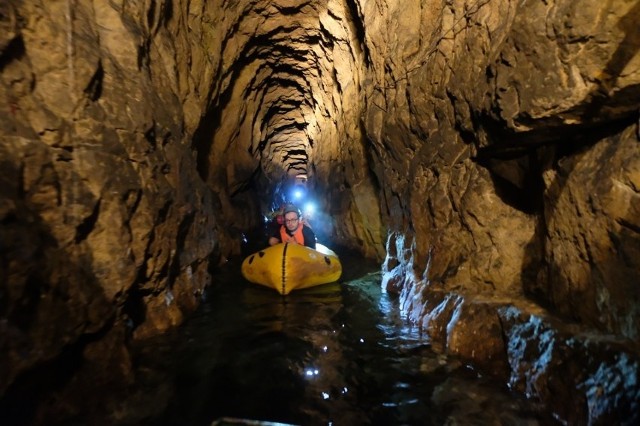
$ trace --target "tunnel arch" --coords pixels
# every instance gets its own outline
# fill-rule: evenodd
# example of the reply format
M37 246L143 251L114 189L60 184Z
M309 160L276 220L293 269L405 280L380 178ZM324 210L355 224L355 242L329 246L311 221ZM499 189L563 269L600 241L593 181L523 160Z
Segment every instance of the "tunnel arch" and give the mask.
M366 61L363 33L351 19L358 7L342 2L314 1L301 4L284 1L257 2L244 6L234 22L225 22L227 30L221 43L223 56L214 78L220 82L214 86L208 109L194 138L200 176L220 194L224 208L232 217L236 205L246 205L249 199L259 199L259 210L266 211L274 202L273 197L281 191L280 184L300 174L308 175L309 187L321 193L323 206L332 204L331 193L324 192L334 181L343 181L345 177L336 173L341 162L349 162L349 151L344 149L344 144L351 139L362 139L359 127L347 123L357 123L362 112L362 100L359 91ZM226 201L224 188L237 188Z

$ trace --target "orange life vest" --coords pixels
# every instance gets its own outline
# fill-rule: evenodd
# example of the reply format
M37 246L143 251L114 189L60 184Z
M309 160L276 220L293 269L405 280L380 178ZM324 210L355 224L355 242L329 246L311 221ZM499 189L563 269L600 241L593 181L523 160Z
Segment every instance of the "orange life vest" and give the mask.
M283 243L296 241L299 245L304 245L303 227L304 225L300 223L294 234L290 236L287 232L285 225L280 227L280 233L281 239Z

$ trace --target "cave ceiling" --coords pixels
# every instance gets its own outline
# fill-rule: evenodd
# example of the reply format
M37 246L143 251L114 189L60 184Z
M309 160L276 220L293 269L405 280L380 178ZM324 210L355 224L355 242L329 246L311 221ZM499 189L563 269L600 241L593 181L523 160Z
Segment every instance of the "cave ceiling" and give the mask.
M222 57L218 71L220 84L214 88L207 125L211 131L196 134L196 143L207 147L200 149L199 156L206 155L206 161L199 158L209 182L215 185L223 180L232 191L246 185L247 181L256 177L268 187L299 175L306 175L312 181L323 161L338 156L340 139L348 133L343 123L356 123L359 112L359 70L364 57L357 29L351 17L352 12L343 2L320 1L264 1L222 2L224 14L220 24L223 28L221 44ZM233 154L234 164L226 164L219 152Z

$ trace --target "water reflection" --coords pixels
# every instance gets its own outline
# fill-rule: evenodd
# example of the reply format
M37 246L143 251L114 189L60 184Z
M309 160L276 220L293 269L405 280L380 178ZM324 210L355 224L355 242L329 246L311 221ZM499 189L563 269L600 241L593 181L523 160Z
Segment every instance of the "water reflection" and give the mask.
M512 395L503 387L482 378L456 361L434 353L421 333L399 316L396 300L380 290L380 274L370 270L340 283L294 292L284 298L270 289L246 283L236 269L230 268L218 275L208 301L197 314L178 330L161 338L146 342L137 348L139 384L112 414L112 424L179 425L208 425L217 418L238 418L306 425L379 425L502 424L553 424L534 404Z

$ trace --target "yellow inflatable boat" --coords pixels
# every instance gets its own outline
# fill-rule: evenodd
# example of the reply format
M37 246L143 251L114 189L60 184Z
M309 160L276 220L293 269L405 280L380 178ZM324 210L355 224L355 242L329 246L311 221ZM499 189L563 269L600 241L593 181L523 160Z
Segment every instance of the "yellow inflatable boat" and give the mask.
M336 254L325 246L317 243L316 250L302 245L290 243L281 243L269 247L250 255L243 261L241 269L243 276L250 282L275 289L282 295L287 295L293 290L307 288L336 281L340 278L342 271L342 266Z

